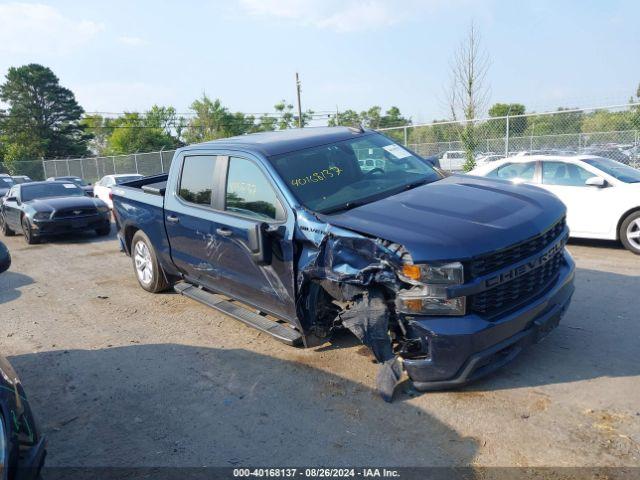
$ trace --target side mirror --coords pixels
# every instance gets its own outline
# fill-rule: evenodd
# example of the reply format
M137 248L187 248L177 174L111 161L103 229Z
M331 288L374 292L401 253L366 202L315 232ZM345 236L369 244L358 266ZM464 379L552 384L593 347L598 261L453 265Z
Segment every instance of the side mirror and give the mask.
M17 197L13 196L8 196L4 198L4 202L11 201L17 202Z
M590 178L585 181L585 185L589 186L593 186L599 188L603 188L607 186L608 185L607 181L603 178L601 177L595 176Z
M271 264L272 247L270 242L270 238L266 231L268 226L265 222L255 224L251 227L248 228L248 244L253 260L259 265L267 265Z

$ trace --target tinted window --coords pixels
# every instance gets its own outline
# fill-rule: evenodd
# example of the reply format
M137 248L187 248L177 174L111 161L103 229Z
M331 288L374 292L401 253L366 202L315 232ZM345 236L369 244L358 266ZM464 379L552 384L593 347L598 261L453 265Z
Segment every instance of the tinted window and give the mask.
M0 177L0 188L8 188L14 185L14 183L12 179L8 177Z
M594 158L592 159L585 159L584 162L604 172L625 183L640 183L640 170L631 167L607 158Z
M533 181L535 170L535 165L534 161L529 163L507 163L494 170L486 176L497 178L514 181L530 182Z
M202 205L211 205L212 197L212 190L214 179L214 171L217 157L213 156L187 156L184 161L182 171L180 182L179 193L180 197L189 202Z
M84 191L72 183L62 183L46 182L48 183L28 184L23 185L21 189L21 201L27 201L39 198L51 197L84 196Z
M587 179L595 176L595 175L576 165L569 163L546 161L542 163L542 183L549 185L576 186L584 186Z
M227 179L226 210L265 220L282 220L282 209L270 182L255 163L242 158L230 157L229 171Z

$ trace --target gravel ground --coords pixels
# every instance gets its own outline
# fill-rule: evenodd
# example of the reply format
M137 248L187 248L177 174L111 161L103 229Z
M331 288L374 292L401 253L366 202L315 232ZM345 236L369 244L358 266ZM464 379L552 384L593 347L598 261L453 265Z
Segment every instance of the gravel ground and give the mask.
M119 252L115 237L100 239L88 234L79 240L61 238L41 245L27 246L21 237L3 239L13 254L12 270L0 276L0 352L9 357L20 374L42 428L49 440L48 466L130 466L347 465L443 466L458 465L511 466L632 466L640 464L640 322L640 259L613 243L573 242L569 247L578 264L574 301L562 323L545 341L528 349L513 363L487 379L458 391L418 394L405 384L393 405L383 402L372 390L377 369L366 350L347 333L324 345L308 350L290 348L234 320L173 293L150 295L137 286L129 259Z

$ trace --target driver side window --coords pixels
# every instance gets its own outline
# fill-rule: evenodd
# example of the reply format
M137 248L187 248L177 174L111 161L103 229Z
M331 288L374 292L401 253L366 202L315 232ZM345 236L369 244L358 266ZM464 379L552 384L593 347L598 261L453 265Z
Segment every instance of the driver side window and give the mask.
M574 186L584 186L587 179L595 176L595 175L576 165L570 163L546 161L542 163L542 183L549 185Z

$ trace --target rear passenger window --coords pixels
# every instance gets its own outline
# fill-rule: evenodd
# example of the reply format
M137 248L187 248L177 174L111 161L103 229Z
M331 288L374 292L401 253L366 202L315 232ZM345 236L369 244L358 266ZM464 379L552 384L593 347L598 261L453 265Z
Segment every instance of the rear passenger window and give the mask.
M232 156L229 161L229 168L227 180L226 205L225 210L262 220L281 220L285 217L280 203L270 182L255 163L245 159Z
M214 170L217 156L187 156L184 160L180 181L179 190L179 196L186 201L194 204L211 206L212 196L212 188L214 181Z
M507 180L531 182L533 180L535 171L535 162L529 163L508 163L503 165L491 172L488 176Z

